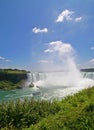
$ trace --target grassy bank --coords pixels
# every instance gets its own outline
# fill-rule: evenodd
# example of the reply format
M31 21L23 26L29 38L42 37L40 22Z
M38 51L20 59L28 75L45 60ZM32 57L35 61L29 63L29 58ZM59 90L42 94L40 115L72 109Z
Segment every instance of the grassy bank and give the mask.
M11 73L16 74L24 74L28 72L24 70L12 69L0 69L0 73L4 73L13 74Z
M0 69L0 89L8 90L12 89L21 88L24 84L24 82L27 78L27 72L25 70L21 70L13 69L15 70L11 69Z
M53 101L52 103L47 101L34 101L33 99L31 100L24 100L23 102L19 101L15 102L1 103L0 106L0 126L1 130L93 130L94 128L94 87L83 90L73 96L69 96L64 99L61 101Z

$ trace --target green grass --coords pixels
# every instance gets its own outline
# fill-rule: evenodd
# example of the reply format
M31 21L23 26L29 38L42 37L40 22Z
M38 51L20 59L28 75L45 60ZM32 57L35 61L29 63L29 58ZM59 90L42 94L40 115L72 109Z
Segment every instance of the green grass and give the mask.
M19 100L15 102L11 102L5 103L4 102L0 104L0 126L1 130L93 130L94 128L94 87L86 89L85 89L78 93L72 96L69 96L64 99L61 101L53 101L52 103L47 101L39 101L24 99L26 100L22 101Z
M0 89L6 90L17 89L22 88L23 85L25 81L23 80L19 81L21 82L13 83L12 81L4 80L2 81L0 81Z
M23 130L93 130L94 128L94 87L91 88L87 89L86 89L81 92L78 92L80 93L73 95L75 96L70 96L59 102L56 103L61 107L59 108L61 108L59 112L52 116L51 115L34 125L33 124L30 128L26 129Z
M9 128L13 126L14 127L18 129L18 130L25 127L29 127L31 124L35 124L39 122L42 119L48 116L48 115L52 115L59 111L60 109L60 107L53 102L53 103L48 102L44 101L36 101L32 99L33 100L24 99L26 100L22 101L19 100L14 103L13 101L6 103L1 103L0 108L0 128L5 127Z
M13 74L26 74L28 72L24 70L12 69L0 69L0 73L4 73Z

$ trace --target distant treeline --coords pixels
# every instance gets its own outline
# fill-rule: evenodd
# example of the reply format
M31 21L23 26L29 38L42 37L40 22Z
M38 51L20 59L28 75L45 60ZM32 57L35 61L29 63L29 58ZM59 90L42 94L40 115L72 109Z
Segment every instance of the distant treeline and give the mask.
M14 69L8 68L10 69L0 69L0 73L27 73L27 71L25 70Z
M90 68L86 69L81 69L81 71L86 72L94 72L94 68Z

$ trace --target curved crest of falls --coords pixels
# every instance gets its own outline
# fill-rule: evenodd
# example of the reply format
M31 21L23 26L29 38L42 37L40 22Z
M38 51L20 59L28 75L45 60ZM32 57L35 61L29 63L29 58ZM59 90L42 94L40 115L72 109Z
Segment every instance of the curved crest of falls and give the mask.
M68 72L44 72L46 73L38 72L34 72L36 73L31 73L28 75L30 80L34 85L34 88L31 88L35 90L35 92L34 96L40 96L41 99L46 99L61 98L67 95L72 94L84 88L90 87L94 85L94 72L82 72L76 75L70 75L70 73Z
M67 72L46 72L44 73L40 72L37 72L33 73L28 73L28 79L26 84L27 84L28 87L32 82L34 85L35 86L31 88L27 87L24 88L19 90L14 90L6 91L0 90L0 100L5 100L16 99L20 98L21 99L26 98L24 97L32 98L32 97L37 100L37 99L44 100L53 100L54 98L56 99L60 99L68 95L74 94L75 93L85 88L90 87L94 85L94 72L81 72L80 75L79 79L78 79L74 81L72 80L75 79L74 75L71 75ZM69 79L70 77L70 81Z
M33 97L34 99L38 99L43 100L41 99L47 100L51 100L55 98L58 99L60 99L68 95L73 94L78 91L88 87L90 87L94 85L94 72L80 72L77 68L74 58L74 50L71 45L71 44L60 42L62 41L53 41L55 42L50 42L48 46L48 49L44 50L44 54L45 53L49 54L46 56L51 56L53 53L53 62L50 66L50 64L48 64L49 69L48 67L49 72L40 72L28 73L28 79L25 85L30 87L26 87L20 90L2 91L0 91L0 99L6 100L20 98L29 97ZM55 68L58 68L56 63L57 59L60 67L59 70L63 67L63 71L54 71L51 69L58 70ZM51 62L46 62L49 63L50 63ZM56 64L53 64L54 63ZM44 66L43 67L44 69ZM52 71L54 72L51 72ZM34 87L31 87L32 86Z

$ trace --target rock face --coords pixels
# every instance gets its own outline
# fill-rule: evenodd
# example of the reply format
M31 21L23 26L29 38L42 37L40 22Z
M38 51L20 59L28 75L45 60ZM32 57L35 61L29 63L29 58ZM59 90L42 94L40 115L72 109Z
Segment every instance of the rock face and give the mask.
M4 73L0 73L0 81L4 80L11 81L14 83L20 82L22 80L26 80L27 78L27 74L12 74Z
M26 71L16 70L0 70L0 89L8 90L11 89L21 88L25 85L24 84L28 77L27 76L27 72Z
M30 88L34 87L34 84L32 82L29 86Z

